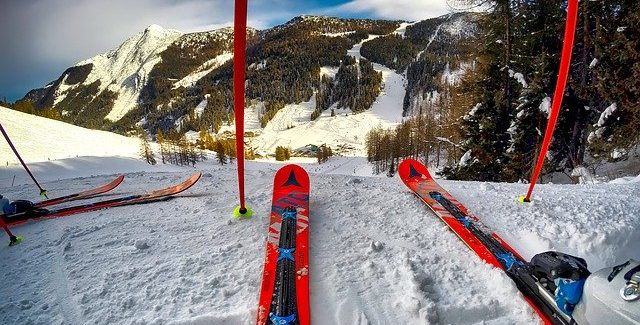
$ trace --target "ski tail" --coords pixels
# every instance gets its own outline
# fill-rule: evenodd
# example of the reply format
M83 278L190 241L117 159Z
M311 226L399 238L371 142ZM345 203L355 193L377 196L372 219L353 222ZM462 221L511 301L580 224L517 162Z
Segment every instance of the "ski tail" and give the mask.
M304 169L296 165L286 165L277 172L274 178L274 186L272 206L269 224L266 251L257 318L257 324L293 324L308 325L310 321L308 266L309 268L308 251L309 201L309 177Z
M47 200L36 203L33 205L37 208L42 208L53 205L71 201L91 198L98 195L108 192L114 189L120 185L124 181L124 177L125 176L121 175L116 178L107 184L88 190L76 193Z
M168 199L188 189L198 182L202 175L202 172L197 172L184 181L179 184L162 189L153 191L143 194L134 195L80 205L52 210L41 208L37 208L27 212L6 216L2 216L7 225L12 226L24 223L30 220L46 219L65 216L80 213L93 211L108 208L127 205L140 204L153 202Z

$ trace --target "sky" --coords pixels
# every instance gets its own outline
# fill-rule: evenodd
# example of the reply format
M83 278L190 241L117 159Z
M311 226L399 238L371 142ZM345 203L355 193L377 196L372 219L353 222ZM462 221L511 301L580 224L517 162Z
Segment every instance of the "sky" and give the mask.
M65 69L83 60L116 48L127 39L152 24L185 32L202 31L233 25L233 1L229 0L8 0L0 0L0 100L5 98L11 102L21 98L31 89L39 88L58 78ZM326 15L350 18L365 18L398 19L413 21L439 16L448 13L447 0L249 0L248 25L258 29L265 29L285 22L296 16L304 14Z

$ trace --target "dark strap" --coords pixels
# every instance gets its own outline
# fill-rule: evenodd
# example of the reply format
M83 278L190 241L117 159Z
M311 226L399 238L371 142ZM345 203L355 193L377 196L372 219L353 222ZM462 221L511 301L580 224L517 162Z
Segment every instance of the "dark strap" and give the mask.
M640 272L640 265L637 265L637 266L633 268L624 275L624 279L628 281L630 281L632 276L636 273L639 272Z
M608 277L608 281L610 282L631 262L628 261L624 263L614 267L613 268L611 273Z

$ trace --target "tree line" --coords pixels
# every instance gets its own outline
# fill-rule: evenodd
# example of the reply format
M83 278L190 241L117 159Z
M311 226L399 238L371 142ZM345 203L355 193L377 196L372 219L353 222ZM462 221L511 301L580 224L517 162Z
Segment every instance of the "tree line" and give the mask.
M442 174L453 179L511 182L528 179L544 134L559 67L566 13L566 3L548 0L526 1L521 0L495 1L456 0L457 6L487 5L490 9L488 13L477 16L477 29L474 36L466 39L467 47L449 57L439 56L442 46L430 47L439 43L437 36L417 62L410 64L407 76L409 85L405 103L406 114L414 117L395 131L373 132L371 141L379 139L384 143L409 143L410 153L401 148L386 152L381 145L371 150L370 159L387 162L378 168L391 171L394 158L415 155L432 163L435 156L447 163ZM640 73L639 48L632 45L640 43L640 3L635 1L607 0L597 2L581 1L570 73L555 133L542 174L557 172L569 173L572 169L589 164L593 168L604 162L628 159L640 142ZM459 78L454 82L440 82L446 69L458 68ZM420 125L432 125L424 130ZM405 128L410 130L408 137Z

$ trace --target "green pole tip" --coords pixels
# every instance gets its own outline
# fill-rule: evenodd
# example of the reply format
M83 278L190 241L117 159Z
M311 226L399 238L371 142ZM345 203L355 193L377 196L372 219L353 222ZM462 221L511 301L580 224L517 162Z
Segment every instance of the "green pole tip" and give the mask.
M518 202L523 203L528 203L532 202L532 200L525 197L527 196L523 195L518 198Z
M233 211L233 217L236 219L247 219L252 217L253 213L253 211L248 207L246 207L236 206Z
M18 244L23 241L23 237L19 236L12 236L10 240L9 246L14 246Z

